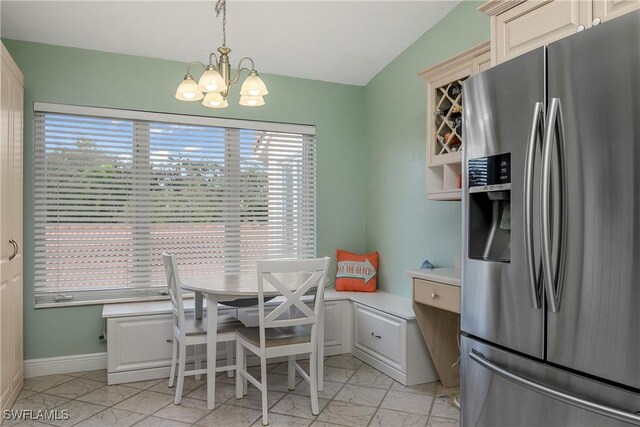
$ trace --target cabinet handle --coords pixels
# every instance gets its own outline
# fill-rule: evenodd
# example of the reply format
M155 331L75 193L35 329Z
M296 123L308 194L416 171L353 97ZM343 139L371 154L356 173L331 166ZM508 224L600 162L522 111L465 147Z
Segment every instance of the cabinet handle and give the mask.
M576 28L576 32L580 32L584 30L585 30L585 26L581 24L582 25L580 25Z
M601 19L600 17L596 17L592 22L592 26L596 26L600 24L601 23Z
M431 298L434 299L438 298L438 295L434 292L431 293Z
M18 247L18 245L16 241L12 239L11 239L8 241L12 244L14 252L13 253L9 258L8 260L10 261L14 259L17 255L19 250Z
M377 335L373 332L371 332L371 336L372 336L379 339L382 338L380 335Z
M166 339L166 342L169 343L173 343L173 340L171 339Z

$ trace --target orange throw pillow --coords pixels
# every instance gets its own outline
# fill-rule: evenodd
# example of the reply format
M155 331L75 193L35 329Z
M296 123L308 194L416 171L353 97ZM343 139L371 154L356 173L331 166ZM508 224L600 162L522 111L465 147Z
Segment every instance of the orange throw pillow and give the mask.
M337 269L335 287L336 291L347 291L376 292L377 288L377 273L379 262L379 256L378 252L361 255L338 249L337 252Z

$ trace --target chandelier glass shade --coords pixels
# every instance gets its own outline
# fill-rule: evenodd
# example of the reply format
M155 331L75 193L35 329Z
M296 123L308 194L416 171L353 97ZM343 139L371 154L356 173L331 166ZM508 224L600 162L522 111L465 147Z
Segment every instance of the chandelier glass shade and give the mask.
M219 57L214 53L209 54L209 64L205 65L197 61L190 63L187 67L187 72L176 91L175 98L181 101L191 102L202 100L202 105L211 108L224 108L228 106L229 88L238 82L243 71L249 73L241 86L239 105L254 107L265 105L264 96L269 93L264 82L260 77L251 58L245 57L239 61L235 77L232 77L229 56L231 49L226 47L226 0L218 0L215 7L216 15L223 14L223 45L217 49ZM191 69L194 65L201 66L204 70L197 82L191 73ZM249 62L250 68L242 65Z

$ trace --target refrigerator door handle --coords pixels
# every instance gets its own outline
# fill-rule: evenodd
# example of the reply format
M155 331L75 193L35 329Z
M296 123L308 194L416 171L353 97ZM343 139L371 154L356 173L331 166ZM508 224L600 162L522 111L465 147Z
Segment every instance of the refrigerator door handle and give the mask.
M566 202L567 192L564 151L564 131L562 117L560 98L553 98L549 106L543 147L541 200L542 268L544 285L546 289L547 303L551 312L558 312L561 298L563 281L562 276L562 263L564 259L566 227L567 222L566 211ZM558 143L558 163L560 176L555 178L559 181L558 188L560 192L560 220L558 224L559 246L554 270L552 260L551 225L552 193L552 160L554 141Z
M532 307L539 310L542 306L541 302L542 288L541 260L535 261L533 217L534 181L533 179L536 154L539 146L538 141L542 144L544 133L544 104L541 102L536 102L534 108L534 112L528 140L525 163L524 190L524 211L525 245L525 254L527 262L528 277L530 289L530 298Z
M640 416L630 412L614 408L598 403L552 388L516 374L500 366L489 360L481 353L473 349L468 355L472 360L490 371L514 383L556 400L563 402L588 411L596 413L625 422L635 424L640 424Z

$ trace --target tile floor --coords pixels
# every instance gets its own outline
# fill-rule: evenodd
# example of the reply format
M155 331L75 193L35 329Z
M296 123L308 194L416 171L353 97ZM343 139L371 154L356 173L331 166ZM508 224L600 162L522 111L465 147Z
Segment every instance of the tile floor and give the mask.
M102 370L32 378L25 380L24 389L12 409L34 411L52 409L69 411L70 419L61 421L5 421L2 426L98 426L138 427L223 426L261 426L261 403L259 391L249 384L249 394L240 400L235 399L233 380L221 374L217 377L216 398L216 409L210 412L206 406L206 382L189 377L185 378L184 395L181 405L173 405L173 389L167 388L167 380L154 380L110 386L106 386L106 372ZM299 378L295 390L288 391L286 385L286 364L274 364L268 366L268 381L269 419L271 427L290 426L294 427L363 426L397 427L432 426L459 426L459 412L453 405L453 397L459 389L444 389L439 382L406 387L349 354L326 357L324 391L319 394L320 414L314 418L311 413L308 384ZM259 377L259 368L251 368L253 375Z

